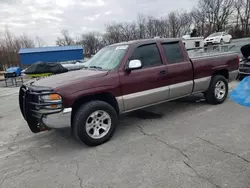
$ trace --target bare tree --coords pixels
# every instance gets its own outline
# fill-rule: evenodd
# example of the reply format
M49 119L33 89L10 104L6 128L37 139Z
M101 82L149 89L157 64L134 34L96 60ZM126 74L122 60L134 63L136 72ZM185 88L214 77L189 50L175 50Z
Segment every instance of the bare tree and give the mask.
M147 20L146 25L147 37L150 38L158 36L161 36L161 38L164 34L164 20L160 19L157 19L153 17L149 16Z
M229 22L229 20L231 17L234 11L234 0L200 0L198 6L199 9L204 13L205 13L205 18L204 20L207 26L208 26L209 32L218 32L225 29Z
M244 36L248 36L249 34L249 28L250 20L249 22L250 16L250 0L236 0L235 5L237 13L237 26L239 26L239 27L242 31Z
M56 41L56 44L59 46L65 46L74 45L75 43L71 36L69 34L68 30L63 30L61 31L62 37L58 37Z
M84 48L86 56L94 55L98 51L104 46L101 34L99 33L93 32L89 32L91 33L83 34L81 36L76 43L77 45L81 45L85 47Z
M107 34L106 36L111 44L114 43L122 42L123 41L121 37L122 33L121 28L122 30L122 25L120 22L119 24L115 24L107 26L106 30Z
M20 37L16 39L20 44L20 47L23 48L34 48L35 47L35 43L33 39L30 38L26 35L21 35Z
M190 28L192 23L192 18L190 13L185 13L187 12L180 13L177 11L173 12L171 12L168 16L168 21L170 32L170 36L173 37L180 37L188 32L190 32Z
M26 35L22 35L18 37L15 36L6 28L4 32L2 32L0 36L0 60L1 64L5 67L7 67L15 65L20 65L20 61L18 53L21 47L22 48L31 48L35 47L35 43L34 42L31 38Z
M179 36L186 35L184 34L190 33L192 22L192 18L191 13L183 12L179 15L181 17L179 18L180 20L181 25Z
M139 39L146 38L146 27L145 22L146 24L146 20L145 16L141 15L139 15L137 19L137 26L138 28L137 37L135 38Z
M138 39L151 38L158 36L163 37L170 37L168 36L175 37L180 36L185 33L189 31L192 23L192 18L190 13L182 12L183 13L175 12L171 12L168 17L164 19L162 18L159 19L151 16L147 16L139 15L136 22L128 22L111 24L106 27L106 32L103 37L105 42L105 44L109 44Z
M199 10L200 9L195 8L197 9L193 9L190 14L192 19L193 19L193 22L195 29L196 27L197 33L199 35L205 36L206 20L206 16L204 12Z
M43 39L38 36L36 36L35 39L35 45L38 47L42 47L46 46L46 44Z

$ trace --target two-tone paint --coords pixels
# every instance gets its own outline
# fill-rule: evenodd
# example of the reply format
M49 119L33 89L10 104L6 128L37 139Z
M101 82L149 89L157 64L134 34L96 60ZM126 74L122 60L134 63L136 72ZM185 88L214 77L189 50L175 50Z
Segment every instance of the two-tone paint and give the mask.
M60 93L64 100L64 108L68 110L72 108L80 100L89 96L107 94L112 96L116 99L119 109L119 113L124 113L138 109L183 97L196 93L200 93L205 91L208 89L211 79L214 74L222 74L230 81L236 79L239 66L239 56L235 53L227 53L218 55L198 57L191 60L181 40L177 39L150 39L146 40L131 41L114 45L130 45L118 68L110 71L86 70L81 70L57 75L35 82L34 85L51 87L56 92ZM161 65L153 67L138 69L139 70L126 71L130 58L135 49L142 45L146 45L149 44L156 44L158 48L161 59ZM178 42L184 57L183 62L172 64L168 63L163 51L162 44L165 43L171 43L173 42Z

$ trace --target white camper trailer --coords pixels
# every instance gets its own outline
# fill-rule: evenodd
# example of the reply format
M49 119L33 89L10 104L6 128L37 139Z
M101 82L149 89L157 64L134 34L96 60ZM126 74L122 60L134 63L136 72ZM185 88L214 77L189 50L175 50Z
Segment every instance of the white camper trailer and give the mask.
M199 48L203 48L204 46L204 37L190 37L190 35L184 35L182 38L183 43L184 43L187 50L190 49Z

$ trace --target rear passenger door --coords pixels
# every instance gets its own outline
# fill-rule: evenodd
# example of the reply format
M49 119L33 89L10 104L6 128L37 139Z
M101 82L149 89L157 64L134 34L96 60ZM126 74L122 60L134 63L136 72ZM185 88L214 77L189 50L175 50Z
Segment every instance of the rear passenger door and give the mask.
M170 88L170 92L169 99L179 98L188 95L192 93L193 87L193 69L192 64L187 55L183 53L185 49L184 50L184 46L182 46L180 42L172 42L168 43L162 43L162 46L163 50L167 63L167 76L168 74L167 84Z
M124 110L127 111L142 107L162 101L167 100L169 92L169 89L164 82L167 78L166 65L163 64L162 61L157 44L155 42L150 44L144 44L136 47L131 55L128 59L128 61L133 60L140 60L142 63L142 68L137 70L133 70L130 72L123 70L119 73L120 80L123 97L124 105Z

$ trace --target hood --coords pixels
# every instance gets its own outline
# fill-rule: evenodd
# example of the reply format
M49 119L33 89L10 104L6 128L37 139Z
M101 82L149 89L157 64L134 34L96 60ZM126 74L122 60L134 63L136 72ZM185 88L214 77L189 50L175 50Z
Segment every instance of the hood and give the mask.
M53 89L70 83L78 80L95 78L102 77L107 75L108 71L107 71L87 70L83 69L82 70L74 71L69 72L55 75L44 78L41 79L32 83L32 85L37 86L44 86L53 88Z

